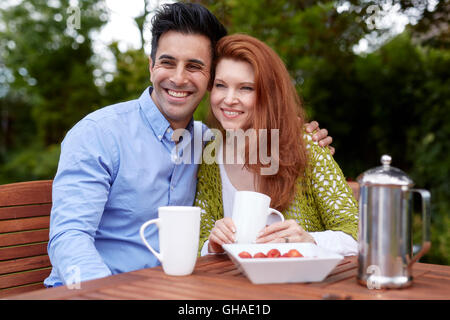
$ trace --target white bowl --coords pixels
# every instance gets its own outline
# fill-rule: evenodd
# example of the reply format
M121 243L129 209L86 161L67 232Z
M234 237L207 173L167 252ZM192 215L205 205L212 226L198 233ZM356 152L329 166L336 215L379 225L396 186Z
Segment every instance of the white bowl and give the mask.
M231 259L236 265L249 279L253 284L280 283L319 282L325 279L327 276L344 257L336 253L331 252L311 243L266 243L262 244L226 244L222 246ZM289 257L285 258L280 257L276 258L243 258L239 257L239 253L246 251L252 255L261 252L265 254L272 249L278 249L282 255L292 249L298 250L303 256L298 258Z

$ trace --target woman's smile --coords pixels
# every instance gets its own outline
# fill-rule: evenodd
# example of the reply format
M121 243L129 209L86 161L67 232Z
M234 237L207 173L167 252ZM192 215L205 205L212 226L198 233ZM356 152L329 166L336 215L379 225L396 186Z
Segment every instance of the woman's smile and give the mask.
M235 119L236 118L240 115L244 113L244 112L239 111L230 109L221 108L221 109L223 113L224 117L231 119Z

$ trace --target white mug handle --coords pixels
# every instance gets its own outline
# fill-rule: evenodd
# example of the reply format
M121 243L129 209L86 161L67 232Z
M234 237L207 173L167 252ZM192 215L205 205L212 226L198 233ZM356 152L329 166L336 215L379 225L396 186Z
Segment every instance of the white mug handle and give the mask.
M151 224L155 223L159 229L160 225L158 224L160 223L160 219L158 217L157 219L153 219L146 222L141 226L140 231L140 236L142 240L147 247L157 258L162 264L163 260L162 255L163 254L159 253L150 246L146 240L144 234L145 229Z
M282 213L275 209L271 208L269 208L268 211L268 217L271 214L276 214L281 218L281 222L285 221L284 220L284 217Z

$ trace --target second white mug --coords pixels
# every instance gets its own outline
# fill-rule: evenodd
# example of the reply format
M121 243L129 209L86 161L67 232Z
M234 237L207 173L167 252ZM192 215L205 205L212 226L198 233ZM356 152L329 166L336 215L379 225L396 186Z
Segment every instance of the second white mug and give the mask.
M174 275L178 276L192 274L196 263L199 240L200 224L200 207L178 206L158 207L159 218L147 221L140 227L140 235L142 240L147 247L161 262L164 272L169 275ZM156 224L159 230L159 237L160 253L150 246L145 237L145 229L152 224Z
M271 198L264 194L251 191L237 191L234 198L232 219L236 227L236 243L253 243L256 239L260 231L266 226L269 217L272 213L278 215L282 222L284 219L282 213L270 207Z

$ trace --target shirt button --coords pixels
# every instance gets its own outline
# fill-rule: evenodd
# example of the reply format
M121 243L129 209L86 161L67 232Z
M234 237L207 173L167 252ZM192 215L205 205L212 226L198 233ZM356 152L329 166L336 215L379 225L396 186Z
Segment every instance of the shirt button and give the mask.
M179 164L180 160L180 159L176 154L172 154L171 157L172 162L176 164Z
M170 188L173 192L174 188L173 185L172 187L171 185Z
M158 135L158 139L161 140L162 138L162 136L160 135Z

